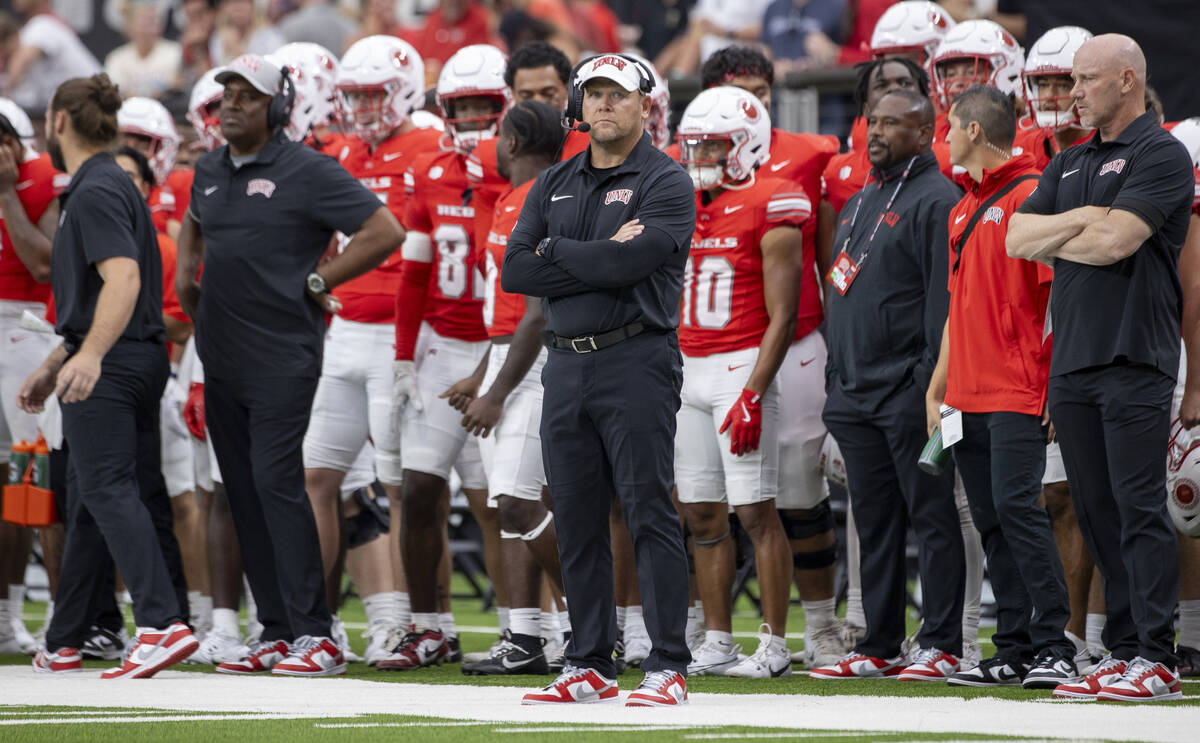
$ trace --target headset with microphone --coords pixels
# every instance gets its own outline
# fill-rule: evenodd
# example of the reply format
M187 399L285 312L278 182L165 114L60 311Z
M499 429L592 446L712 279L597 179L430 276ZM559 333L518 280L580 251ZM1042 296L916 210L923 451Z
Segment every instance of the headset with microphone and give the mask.
M587 132L591 129L589 123L582 121L583 92L581 84L577 82L579 73L583 66L605 57L618 57L635 66L639 75L639 90L644 95L649 95L653 90L655 85L653 73L643 63L627 55L614 53L605 55L597 55L581 61L572 69L569 82L567 107L562 118L562 128L572 131Z
M273 131L285 126L289 123L296 96L296 90L290 75L291 69L286 66L281 66L280 92L272 96L268 109L267 116L268 128Z

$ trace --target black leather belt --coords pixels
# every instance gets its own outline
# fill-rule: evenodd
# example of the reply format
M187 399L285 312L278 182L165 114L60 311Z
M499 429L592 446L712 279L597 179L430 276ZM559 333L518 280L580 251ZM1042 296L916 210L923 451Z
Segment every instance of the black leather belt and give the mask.
M599 334L570 337L561 336L552 333L548 333L548 345L557 349L568 349L580 354L591 353L614 345L643 332L646 327L640 322L635 322L614 330Z

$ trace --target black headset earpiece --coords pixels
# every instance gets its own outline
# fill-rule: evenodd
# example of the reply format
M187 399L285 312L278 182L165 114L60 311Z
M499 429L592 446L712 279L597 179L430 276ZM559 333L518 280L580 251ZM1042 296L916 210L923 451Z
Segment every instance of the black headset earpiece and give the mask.
M281 70L280 92L272 97L268 110L268 128L273 130L280 127L286 126L290 119L295 99L295 87L290 75L290 69L284 65Z
M635 65L640 71L639 90L644 95L649 95L654 89L655 83L653 74L646 64L628 55L622 54L617 54L622 58L627 60Z

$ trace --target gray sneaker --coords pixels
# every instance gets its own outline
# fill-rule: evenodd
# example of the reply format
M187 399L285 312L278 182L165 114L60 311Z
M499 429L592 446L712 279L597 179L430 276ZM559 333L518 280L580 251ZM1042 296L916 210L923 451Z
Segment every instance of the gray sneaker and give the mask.
M1009 661L1000 658L994 657L983 661L971 669L955 673L947 681L947 685L956 686L989 687L1021 685L1023 678L1030 668L1027 664Z

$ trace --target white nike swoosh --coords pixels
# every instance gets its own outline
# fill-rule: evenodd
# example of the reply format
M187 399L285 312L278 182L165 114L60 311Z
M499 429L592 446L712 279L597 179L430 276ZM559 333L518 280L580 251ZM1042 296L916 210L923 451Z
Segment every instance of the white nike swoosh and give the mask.
M504 667L508 669L518 669L528 665L536 659L536 657L532 657L514 663L509 661L508 656L501 658L501 662Z
M403 153L390 153L382 155L382 160L385 162L390 162L394 160L403 155Z
M730 214L740 209L745 205L737 205L735 206L726 206L724 210L724 214Z
M1073 173L1080 172L1078 168L1064 173L1063 174L1060 179L1064 179L1069 176L1075 174Z
M511 212L512 211L516 209L516 207L514 206L509 206L505 207L505 213Z
M964 219L966 215L959 215L955 220L955 224L959 223Z
M749 412L744 403L740 403L743 411L743 422L751 422L751 416Z
M204 190L204 195L210 195L218 190L219 186L210 186Z
M560 196L556 194L551 196L551 200L552 202L569 198L573 198L573 195L564 195Z
M156 646L144 645L139 647L136 652L132 654L132 659L134 662L139 664L147 662L154 653L156 649Z
M18 191L23 190L29 187L34 184L34 180L28 180L17 183L13 188Z
M789 159L780 163L770 165L770 170L773 172L777 172L784 167L791 163Z

